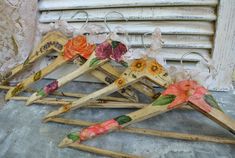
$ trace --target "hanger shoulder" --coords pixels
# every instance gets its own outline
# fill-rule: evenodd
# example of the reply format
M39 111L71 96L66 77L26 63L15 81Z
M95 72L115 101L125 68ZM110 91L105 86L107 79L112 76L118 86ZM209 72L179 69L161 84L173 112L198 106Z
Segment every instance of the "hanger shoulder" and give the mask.
M33 74L22 81L15 87L10 88L5 97L6 100L8 100L13 96L17 95L18 94L27 88L33 83L38 81L51 72L57 68L67 62L62 58L64 57L58 56L53 62L46 67L41 70L40 70L34 74Z
M38 45L32 52L29 56L24 62L24 63L18 65L9 71L5 77L3 78L6 78L2 81L3 83L8 81L13 78L16 74L18 74L28 68L31 67L34 62L51 52L51 50L54 50L59 52L63 51L63 47L65 43L66 43L68 39L62 34L58 32L49 32L44 36Z
M149 118L162 113L166 112L170 110L168 107L171 101L167 100L163 100L160 97L157 99L151 104L141 109L126 115L122 115L104 122L93 125L86 128L81 131L75 133L78 135L79 139L75 140L70 139L67 137L60 143L62 146L66 146L70 144L71 143L80 143L81 141L85 141L92 138L99 136L118 129L123 128L129 125Z
M200 104L199 106L194 102L193 104L192 101L189 105L206 116L207 117L221 126L229 131L233 134L235 135L235 120L229 116L224 113L224 112L217 108L213 107L211 107L209 111L205 111L204 109L200 108Z
M155 96L155 95L152 88L150 88L138 82L136 83L135 83L130 87L132 87L142 93L146 95L147 96L151 97L151 98ZM114 67L109 64L103 64L105 65L101 66L102 69L114 76L118 78L121 74L121 73L117 71Z
M27 105L31 104L34 101L44 97L51 93L52 93L67 83L84 74L89 72L93 70L99 66L107 62L109 60L100 60L98 63L94 64L95 63L91 64L92 63L93 55L91 55L91 57L82 65L79 68L72 72L54 81L47 85L43 88L37 92L31 95L28 100L26 104Z
M92 76L96 77L98 79L104 83L108 85L113 83L116 80L111 77L107 75L102 72L97 70L94 70L90 72ZM118 91L118 93L125 97L128 100L132 102L138 102L138 97L137 95L131 88L127 87L126 88L122 88L124 89Z
M90 94L75 101L70 104L64 106L50 113L46 116L45 115L45 119L51 117L53 117L66 112L79 108L83 106L89 101L94 100L103 96L106 95L110 94L127 86L139 80L143 77L140 73L131 72L130 68L129 70L128 68L115 82L111 84L104 88Z

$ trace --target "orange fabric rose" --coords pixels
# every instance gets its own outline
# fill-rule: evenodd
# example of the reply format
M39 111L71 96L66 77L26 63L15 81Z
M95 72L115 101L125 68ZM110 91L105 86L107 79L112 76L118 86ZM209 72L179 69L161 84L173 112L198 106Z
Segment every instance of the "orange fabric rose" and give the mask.
M87 41L86 36L80 35L68 40L69 41L65 44L64 49L64 58L67 60L73 60L76 55L80 55L85 58L88 59L90 55L91 55L95 48L95 46L96 45L87 43Z

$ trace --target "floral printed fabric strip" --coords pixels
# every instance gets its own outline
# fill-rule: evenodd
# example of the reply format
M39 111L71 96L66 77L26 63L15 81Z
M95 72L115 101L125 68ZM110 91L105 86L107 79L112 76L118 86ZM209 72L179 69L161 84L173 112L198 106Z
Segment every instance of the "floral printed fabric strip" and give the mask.
M115 129L120 128L119 124L116 120L112 119L113 120L109 120L104 122L103 123L94 125L87 128L86 128L80 132L80 141L83 141L94 137L99 135L107 133L112 130Z
M190 80L184 80L171 85L163 92L161 97L160 97L156 100L154 105L156 105L162 103L169 104L168 107L170 109L174 108L180 105L180 104L188 102L188 101L192 103L202 110L206 112L210 112L211 111L211 107L215 107L215 108L219 109L219 105L217 103L209 93L208 95L208 90L202 86L197 83L196 81Z
M91 55L95 48L95 45L93 44L89 44L87 41L86 36L80 35L68 40L69 41L65 44L64 49L64 58L67 60L73 60L76 55L80 55L86 59L88 59L90 55Z
M52 93L58 89L58 81L56 80L52 82L46 86L41 90L37 92L37 95L44 96Z
M95 54L97 58L101 60L108 59L112 59L116 61L117 62L121 62L123 60L123 56L127 51L127 47L122 43L118 41L116 41L108 40L99 45L97 47L95 50L96 54Z

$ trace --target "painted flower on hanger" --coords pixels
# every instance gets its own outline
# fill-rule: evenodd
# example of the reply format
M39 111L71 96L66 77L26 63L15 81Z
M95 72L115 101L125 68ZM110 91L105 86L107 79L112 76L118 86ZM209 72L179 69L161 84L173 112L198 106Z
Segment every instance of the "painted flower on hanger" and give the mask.
M104 123L94 125L87 128L86 128L80 132L80 141L83 141L94 137L99 135L104 134L114 129L119 128L119 126L118 122L113 119L111 120L110 120L103 122Z
M157 60L155 60L151 61L149 64L148 62L147 70L151 75L155 76L163 72L164 70L162 65L161 65L157 62L155 61Z
M21 83L19 84L12 90L11 95L14 96L20 92L24 87L25 86Z
M97 46L96 50L95 48L96 56L97 58L101 60L108 59L112 59L116 61L117 62L118 62L122 61L122 57L127 51L127 47L122 43L121 42L108 40L109 41L106 41Z
M45 87L44 88L44 92L47 94L53 93L54 91L58 89L58 81L56 80L52 82Z
M185 103L189 101L202 110L206 112L210 112L211 110L211 105L207 103L205 99L204 99L208 92L209 91L202 86L200 86L196 81L190 80L184 80L171 85L161 94L164 96L170 96L174 95L176 97L172 101L168 106L169 109L175 108L176 107L181 105L179 104Z
M123 88L124 84L125 86L126 80L126 79L122 77L120 77L115 81L115 85L116 84L118 88Z
M101 60L108 59L109 59L112 53L112 47L109 41L106 41L102 43L96 47L95 52L96 57Z
M131 67L131 71L138 72L139 72L143 71L146 66L146 60L142 59L138 59L134 60L131 64L130 69Z
M113 59L117 62L118 62L122 61L123 57L123 55L127 52L127 48L123 43L116 41L112 41L112 47L113 49L111 57Z
M68 40L69 41L65 44L64 49L64 58L67 60L73 60L76 55L80 55L85 58L88 59L91 54L94 50L95 49L95 45L93 44L89 44L87 41L86 36L80 35Z

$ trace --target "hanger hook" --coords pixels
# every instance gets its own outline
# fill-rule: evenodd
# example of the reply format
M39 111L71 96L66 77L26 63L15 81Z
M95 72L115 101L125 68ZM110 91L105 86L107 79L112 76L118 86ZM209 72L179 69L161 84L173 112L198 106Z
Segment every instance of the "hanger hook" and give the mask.
M112 11L108 12L105 16L105 18L104 21L105 25L109 31L110 34L112 32L107 22L108 15L115 13L120 15L127 23L128 21L127 17L126 19L125 16L123 14L117 11Z
M201 56L203 60L204 58L204 60L207 64L207 69L208 67L209 72L211 72L211 68L208 63L210 62L206 59L207 58L200 53L196 52L189 52L184 54L183 54L180 60L180 63L183 67L183 58L188 55L191 54L195 54L200 56L200 58ZM214 68L216 72L218 71Z
M86 20L84 24L80 27L80 29L84 28L88 23L89 19L89 14L84 10L78 10L78 12L77 10L73 16L71 16L72 19L77 15L80 13L84 13L86 16Z
M141 42L145 50L147 49L147 47L145 43L144 42L144 38L148 35L153 33L151 32L147 32L142 35L141 36Z

